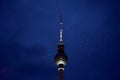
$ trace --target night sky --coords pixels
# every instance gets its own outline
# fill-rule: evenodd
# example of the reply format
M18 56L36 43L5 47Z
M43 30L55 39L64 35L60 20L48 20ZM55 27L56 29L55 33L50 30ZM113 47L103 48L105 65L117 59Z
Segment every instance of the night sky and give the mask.
M58 74L57 67L54 62L54 57L57 52L57 46L59 42L59 24L60 12L63 16L63 40L65 47L65 51L69 58L68 64L66 65L64 74L65 76L65 80L120 80L120 0L0 0L0 80L58 80Z

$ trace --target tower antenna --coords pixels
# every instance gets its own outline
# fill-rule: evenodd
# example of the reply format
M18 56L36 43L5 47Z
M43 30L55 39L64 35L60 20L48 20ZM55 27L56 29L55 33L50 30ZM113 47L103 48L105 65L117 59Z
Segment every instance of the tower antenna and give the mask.
M63 33L62 28L62 23L63 25L62 20L62 14L60 14L60 43L63 43L62 34Z

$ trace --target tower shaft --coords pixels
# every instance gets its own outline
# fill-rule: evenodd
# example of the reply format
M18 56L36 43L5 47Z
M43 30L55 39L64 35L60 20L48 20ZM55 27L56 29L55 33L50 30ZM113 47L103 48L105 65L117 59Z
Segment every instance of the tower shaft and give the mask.
M64 80L64 76L63 71L61 68L59 71L59 80Z

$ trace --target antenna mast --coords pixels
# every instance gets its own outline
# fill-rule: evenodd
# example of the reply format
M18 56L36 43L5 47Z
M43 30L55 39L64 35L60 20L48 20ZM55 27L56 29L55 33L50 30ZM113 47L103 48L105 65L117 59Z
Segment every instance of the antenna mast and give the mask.
M60 43L63 43L62 34L62 15L60 13Z

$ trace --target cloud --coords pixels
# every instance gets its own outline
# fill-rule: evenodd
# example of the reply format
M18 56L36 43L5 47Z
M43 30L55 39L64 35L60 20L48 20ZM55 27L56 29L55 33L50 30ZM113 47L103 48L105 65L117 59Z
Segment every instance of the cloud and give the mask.
M27 77L25 78L30 77L37 77L44 78L45 76L50 77L51 77L51 78L55 76L56 75L50 73L55 73L54 69L46 65L42 65L38 64L34 65L36 64L32 64L28 63L30 64L26 64L16 67L13 71L11 76L10 74L11 78L15 77L14 75L16 74L16 78L17 77L24 77L22 78Z
M9 44L5 43L7 44L2 44L0 47L1 48L0 51L0 75L3 75L1 76L0 77L0 79L7 78L7 76L10 77L8 76L13 74L15 78L16 77L20 74L21 76L23 72L24 73L27 75L28 73L28 75L32 75L32 72L33 71L35 71L34 75L35 74L39 73L38 72L37 71L38 68L38 71L39 71L38 67L39 68L42 70L43 67L42 66L41 68L39 64L43 65L41 63L37 63L43 60L42 59L41 57L45 55L46 51L46 48L44 46L40 45L36 45L28 47L17 45L19 44L7 43ZM31 65L29 64L30 62L31 64ZM34 66L37 65L39 66ZM29 70L33 70L31 71Z
M54 68L52 68L46 65L42 65L38 64L34 65L36 64L32 64L28 63L30 64L25 64L11 68L6 72L3 74L2 75L0 78L0 79L7 80L20 80L18 79L22 80L20 79L24 80L23 79L33 78L37 78L38 77L40 79L51 78L51 79L55 77L57 74ZM56 75L54 74L50 74L52 73L56 73Z

